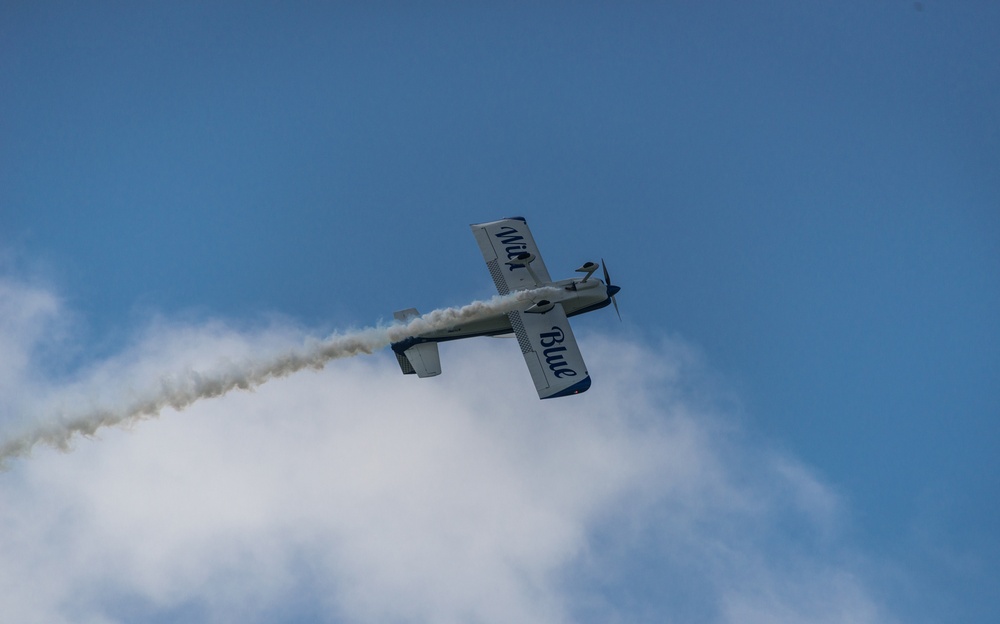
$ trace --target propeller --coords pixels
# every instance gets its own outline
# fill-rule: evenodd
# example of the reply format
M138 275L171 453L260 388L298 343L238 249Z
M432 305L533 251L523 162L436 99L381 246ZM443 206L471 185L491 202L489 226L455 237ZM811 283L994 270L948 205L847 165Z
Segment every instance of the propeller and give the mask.
M609 273L607 267L603 258L602 257L601 265L602 265L605 282L607 289L607 293L611 299L620 321L621 321L621 316L615 296L620 290L620 286L612 285Z

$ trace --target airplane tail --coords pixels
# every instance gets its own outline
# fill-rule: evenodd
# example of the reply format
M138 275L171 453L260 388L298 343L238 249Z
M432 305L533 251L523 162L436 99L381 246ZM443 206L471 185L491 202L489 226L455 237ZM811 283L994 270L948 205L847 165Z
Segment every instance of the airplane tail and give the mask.
M438 346L437 342L419 342L414 338L409 338L403 341L397 342L391 345L403 374L416 374L420 378L436 376L441 374L441 367ZM415 308L395 312L393 317L403 322L419 314Z
M411 374L415 374L416 372L405 355L397 352L395 354L402 372L405 375Z

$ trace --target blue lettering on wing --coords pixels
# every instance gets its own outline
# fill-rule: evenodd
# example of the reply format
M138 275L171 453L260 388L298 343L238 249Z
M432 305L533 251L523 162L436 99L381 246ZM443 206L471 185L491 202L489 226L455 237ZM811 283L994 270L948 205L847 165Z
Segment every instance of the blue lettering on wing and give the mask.
M503 244L507 245L519 241L523 241L524 239L515 228L508 226L504 226L494 235L500 239Z
M514 259L522 253L528 251L528 247L524 242L524 237L519 234L518 230L510 226L503 226L495 235L505 247L504 251L507 253L508 260ZM525 268L524 264L508 264L508 270L511 271L517 268Z
M559 345L564 341L565 335L563 331L557 326L553 326L550 331L540 333L540 344L543 348L543 354L545 358L547 366L556 378L573 377L577 375L577 372L571 368L565 358L564 354L568 348Z

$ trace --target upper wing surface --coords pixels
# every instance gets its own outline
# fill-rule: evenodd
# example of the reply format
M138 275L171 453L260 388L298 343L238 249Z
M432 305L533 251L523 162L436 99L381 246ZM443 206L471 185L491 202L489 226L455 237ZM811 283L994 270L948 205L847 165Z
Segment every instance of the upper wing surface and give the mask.
M552 281L525 220L519 217L515 217L492 222L470 225L500 295L505 295L518 290L533 288ZM532 254L535 259L529 264L516 262L517 256L526 252Z
M591 380L562 305L557 303L547 313L539 314L514 311L508 314L539 397L543 399L566 396L586 391L591 386Z

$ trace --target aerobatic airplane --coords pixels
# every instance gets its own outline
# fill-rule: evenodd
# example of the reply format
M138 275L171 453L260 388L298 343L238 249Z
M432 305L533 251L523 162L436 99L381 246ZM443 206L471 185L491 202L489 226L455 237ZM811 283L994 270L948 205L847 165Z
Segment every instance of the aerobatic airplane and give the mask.
M445 330L412 336L391 344L403 373L427 377L439 375L441 371L438 342L478 336L495 336L512 333L516 336L540 399L568 396L586 391L592 384L567 318L611 305L618 309L615 297L620 288L611 284L607 268L603 266L604 282L591 276L599 267L595 262L587 262L577 270L583 277L552 282L524 218L514 217L497 221L470 225L500 295L550 286L534 300L529 299L522 309L471 322ZM415 308L394 313L396 320L405 321L419 315Z

